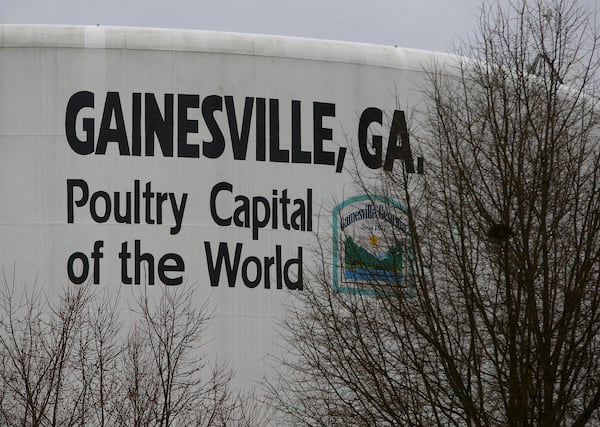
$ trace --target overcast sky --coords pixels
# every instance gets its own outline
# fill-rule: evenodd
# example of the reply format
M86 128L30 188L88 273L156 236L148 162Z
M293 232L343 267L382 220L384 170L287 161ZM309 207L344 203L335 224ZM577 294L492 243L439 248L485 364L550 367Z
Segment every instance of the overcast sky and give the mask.
M477 23L481 0L217 0L210 1L198 0L0 0L0 23L87 24L116 25L198 29L282 35L363 42L441 51L447 51L458 38L463 38L473 31Z

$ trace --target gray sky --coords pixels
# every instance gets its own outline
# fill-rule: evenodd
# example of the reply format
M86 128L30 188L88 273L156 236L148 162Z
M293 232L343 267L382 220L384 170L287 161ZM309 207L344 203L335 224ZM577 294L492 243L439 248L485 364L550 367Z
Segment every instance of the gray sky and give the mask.
M74 0L0 0L0 23L89 24L182 28L282 35L363 42L442 51L448 50L457 38L463 38L473 31L477 23L481 0L245 0Z

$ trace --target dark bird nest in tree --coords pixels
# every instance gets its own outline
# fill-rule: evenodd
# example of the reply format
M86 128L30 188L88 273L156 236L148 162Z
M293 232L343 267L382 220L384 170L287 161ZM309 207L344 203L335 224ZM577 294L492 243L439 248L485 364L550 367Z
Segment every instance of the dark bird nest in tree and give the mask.
M490 241L497 243L504 242L508 240L511 236L513 234L511 228L507 225L502 223L492 224L487 233L487 236Z

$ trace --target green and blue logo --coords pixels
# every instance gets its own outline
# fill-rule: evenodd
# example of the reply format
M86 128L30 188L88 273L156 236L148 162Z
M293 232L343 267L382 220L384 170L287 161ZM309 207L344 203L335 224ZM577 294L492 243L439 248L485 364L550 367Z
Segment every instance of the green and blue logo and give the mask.
M333 240L332 244L333 256L333 288L335 292L367 294L375 294L389 286L402 286L412 275L412 247L409 235L406 210L398 201L382 196L363 195L351 198L337 205L333 211Z

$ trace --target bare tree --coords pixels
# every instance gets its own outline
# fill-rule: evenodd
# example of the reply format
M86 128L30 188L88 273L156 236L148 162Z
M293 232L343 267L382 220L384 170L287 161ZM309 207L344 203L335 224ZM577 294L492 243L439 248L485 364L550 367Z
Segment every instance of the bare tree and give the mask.
M84 370L74 369L72 364L78 352L78 344L88 344L77 340L78 333L83 322L85 308L93 296L85 289L68 290L55 304L49 303L35 286L31 291L15 292L14 276L10 283L5 276L5 285L0 291L0 385L3 391L0 407L0 416L4 425L30 425L34 426L57 425L78 425L84 422L82 415L86 411L80 406L88 389L87 383L82 382Z
M75 333L76 353L70 366L71 370L79 379L81 386L80 394L68 397L73 402L80 402L79 407L81 418L85 424L91 423L99 426L114 425L116 420L116 406L120 399L117 392L121 379L119 369L119 358L123 350L123 346L118 333L122 327L118 314L118 295L112 298L108 291L94 293L84 307L83 317L79 327Z
M150 354L146 352L146 347L143 336L136 325L129 333L127 338L126 347L121 354L120 374L123 379L118 394L121 398L116 407L118 425L129 425L137 427L152 425L158 393L158 382L152 373L152 362Z
M402 283L391 284L376 274L359 284L369 292L336 292L331 285L339 265L331 265L327 240L317 250L322 262L304 292L301 303L292 308L284 331L294 351L282 359L280 383L270 384L273 401L289 422L308 425L334 425L579 426L600 423L600 144L600 113L596 88L598 73L598 39L592 13L579 3L569 0L512 1L505 7L484 7L479 35L450 63L432 65L424 91L429 110L415 115L413 141L419 141L427 158L426 177L414 179L403 163L381 176L379 183L363 185L364 192L397 200L404 206L411 247L402 274ZM391 244L403 235L383 217L379 225Z
M125 412L134 418L124 424L165 426L174 425L194 425L200 418L195 414L201 405L204 409L202 416L218 411L227 404L231 374L223 366L211 368L202 352L202 336L210 319L207 303L200 307L195 307L191 298L191 290L182 290L176 288L163 290L155 301L145 293L138 298L136 310L139 318L134 330L129 336L124 365L131 382L126 384L129 404L124 407Z
M160 426L179 425L212 426L219 425L254 426L268 422L268 414L251 395L232 391L230 384L233 374L224 363L211 366L202 350L205 329L211 317L206 305L195 307L191 289L162 289L154 300L144 293L138 297L129 323L120 323L118 297L95 290L93 286L66 287L61 297L48 301L38 287L16 290L14 276L10 281L4 276L4 286L0 291L0 424L10 426L78 426L83 425Z
M193 289L165 288L153 299L147 292L139 296L133 309L138 316L137 322L127 338L127 349L123 352L121 394L124 399L118 409L120 425L149 426L185 425L190 426L246 426L263 425L269 421L271 415L252 395L233 391L230 385L233 375L225 362L210 364L203 352L205 330L211 318L207 302L201 306L194 306Z

